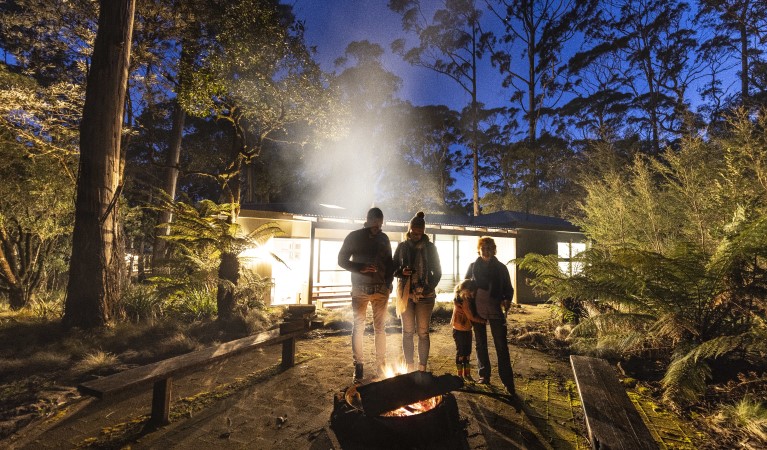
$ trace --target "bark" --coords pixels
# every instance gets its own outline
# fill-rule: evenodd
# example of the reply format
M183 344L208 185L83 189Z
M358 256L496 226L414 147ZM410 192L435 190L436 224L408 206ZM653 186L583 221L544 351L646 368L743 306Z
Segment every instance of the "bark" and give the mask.
M234 290L224 283L219 283L218 287L217 296L218 320L228 319L234 316L235 310L235 303ZM239 277L239 261L237 255L233 253L222 253L218 274L219 278L226 281L231 282L233 286L237 285Z
M5 226L0 226L0 280L7 287L10 309L17 310L25 307L30 303L41 284L43 279L45 260L52 250L55 239L41 240L38 235L24 231L17 222L11 233Z
M183 132L185 122L186 114L181 105L176 100L171 135L171 139L169 146L166 162L164 183L162 188L170 199L175 199L179 170L179 166ZM169 235L169 227L165 226L158 230L154 241L153 250L153 267L166 256L167 242L160 237ZM158 224L169 223L173 220L171 209L166 209L160 213L158 220Z
M108 324L110 309L119 296L121 272L124 266L119 249L119 231L118 202L125 156L121 153L121 136L135 7L135 0L101 0L98 27L86 89L86 96L80 130L80 158L75 207L75 222L73 234L73 245L63 323L65 327L95 328Z
M8 292L9 302L10 308L13 310L19 310L30 304L34 297L34 293L29 289L24 286L19 285L15 285L10 288Z

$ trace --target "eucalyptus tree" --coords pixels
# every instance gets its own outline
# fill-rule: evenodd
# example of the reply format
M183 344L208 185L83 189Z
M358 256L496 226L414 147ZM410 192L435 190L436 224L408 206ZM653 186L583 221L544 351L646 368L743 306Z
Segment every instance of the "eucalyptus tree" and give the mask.
M461 133L459 113L443 105L415 106L403 104L398 115L399 130L398 153L406 163L401 172L393 174L386 180L390 187L386 189L393 207L407 211L423 211L437 213L462 212L464 196L461 191L455 188L455 179L452 174L455 170L460 170L465 163L460 156L460 146Z
M8 54L13 55L13 64L32 76L44 86L57 83L67 82L77 85L84 85L89 67L89 60L96 31L96 19L98 15L98 2L91 0L69 2L37 0L9 0L0 4L0 47Z
M399 133L395 123L401 102L396 95L401 85L401 79L386 69L381 60L384 50L380 44L364 40L348 43L344 54L335 60L336 72L332 82L342 104L343 132L322 142L320 151L314 154L306 168L310 179L316 180L317 190L314 200L325 203L341 204L349 208L364 210L374 203L379 204L386 195L385 181L397 174L400 159L395 146L395 138Z
M639 0L621 0L602 5L598 19L586 30L588 49L575 55L570 62L571 69L576 72L602 60L603 55L620 63L619 67L612 67L615 73L613 92L628 93L631 99L625 120L626 125L639 131L649 144L649 151L657 155L663 144L689 130L689 91L690 87L701 75L692 55L698 45L696 32L689 20L690 5L679 1ZM613 98L623 103L625 98L615 94Z
M325 130L332 130L330 113L333 103L325 77L315 62L303 39L303 25L296 21L289 7L272 0L252 0L222 1L210 0L207 4L208 9L202 25L202 37L196 45L190 67L182 69L190 87L179 92L179 100L187 113L228 123L233 134L234 143L228 153L228 166L223 172L216 174L225 193L227 203L239 204L241 196L241 171L243 166L258 156L268 142L288 142L299 145L305 142L305 134L297 139L287 133L292 127L305 126Z
M591 23L597 0L488 0L490 10L500 21L505 31L498 38L499 43L493 51L493 61L504 77L503 85L512 89L509 113L515 115L520 112L527 125L526 134L528 143L535 143L539 133L539 124L545 115L550 113L568 91L568 82L565 71L567 59L563 49L572 41L581 36L584 28Z
M491 33L483 31L480 22L481 12L476 6L474 0L445 0L433 14L432 18L428 20L424 3L420 0L389 0L389 8L402 15L402 26L405 31L417 35L419 40L418 45L408 49L404 38L396 40L392 43L393 50L402 56L404 60L413 65L430 69L451 79L471 98L467 111L469 116L468 145L471 151L473 180L473 211L475 216L480 215L479 192L480 178L479 167L480 161L479 136L481 132L479 128L479 107L478 91L480 59L484 56L493 37Z
M0 65L0 167L0 241L0 291L7 294L11 308L18 309L29 305L41 288L47 277L53 276L52 262L55 256L63 254L68 247L65 243L67 234L71 231L73 209L71 203L75 173L76 133L71 129L79 116L80 99L77 87L64 82L45 88L30 77L10 72L5 65Z
M73 234L73 245L63 323L68 327L94 328L106 325L110 319L110 307L115 304L120 292L123 258L119 245L119 202L125 156L121 151L121 137L135 7L135 0L101 0L100 5L98 27L88 74L85 100L80 128L80 158L75 207L75 222Z
M729 56L735 60L735 64L739 69L740 93L741 103L748 104L750 98L757 93L764 97L764 92L767 88L767 59L765 55L764 44L767 39L767 1L761 0L738 0L725 2L714 0L700 0L698 17L715 32L704 44L708 47L721 49L725 57ZM760 102L765 103L763 97Z

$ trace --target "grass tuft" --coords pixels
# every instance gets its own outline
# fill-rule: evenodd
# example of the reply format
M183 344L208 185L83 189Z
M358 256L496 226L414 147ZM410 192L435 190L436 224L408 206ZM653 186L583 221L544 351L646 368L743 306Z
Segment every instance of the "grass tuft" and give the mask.
M120 363L120 360L112 353L97 350L85 354L81 360L71 369L76 373L80 374L89 373L101 373L114 367Z
M763 402L746 397L736 403L729 405L724 405L720 408L718 413L713 417L713 421L718 429L726 433L728 429L740 430L748 440L753 441L752 443L767 444L767 405Z

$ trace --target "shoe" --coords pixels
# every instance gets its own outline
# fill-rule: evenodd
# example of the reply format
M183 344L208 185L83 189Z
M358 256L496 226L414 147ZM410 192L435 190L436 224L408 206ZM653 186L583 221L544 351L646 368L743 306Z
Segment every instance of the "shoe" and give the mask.
M354 384L360 384L362 381L364 375L363 374L363 364L355 364L354 374L353 379Z
M489 385L490 383L490 379L487 377L480 377L477 382L479 384L484 384Z
M516 395L514 383L509 385L505 386L507 391L510 396L514 396Z
M467 371L465 372L464 373L463 378L467 381L471 382L475 382L475 381L471 374Z

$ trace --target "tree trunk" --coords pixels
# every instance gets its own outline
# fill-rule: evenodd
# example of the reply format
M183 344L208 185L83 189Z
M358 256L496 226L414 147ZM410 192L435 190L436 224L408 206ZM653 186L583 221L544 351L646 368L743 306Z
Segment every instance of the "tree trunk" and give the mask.
M238 256L233 253L222 253L218 273L219 279L229 281L231 285L225 283L219 282L217 296L218 320L224 320L233 317L235 312L235 300L233 287L237 285L239 277L239 263Z
M106 325L109 321L110 307L115 304L120 292L120 281L123 264L118 247L119 222L118 205L125 156L121 154L121 136L135 7L135 0L101 0L98 27L86 90L86 96L80 130L80 158L75 209L75 222L73 234L73 245L63 323L65 327L93 328Z
M162 188L171 200L175 199L179 170L179 166L183 132L185 122L186 114L181 105L176 100L175 105L171 135L166 162L165 173L165 180ZM158 262L165 258L167 243L161 236L168 236L170 227L166 226L157 230L153 248L153 261L152 266L155 267ZM158 220L158 224L169 223L173 220L171 209L166 209L159 214Z
M11 310L19 310L29 305L34 298L34 294L32 290L28 289L23 286L11 286L8 292L9 302Z

